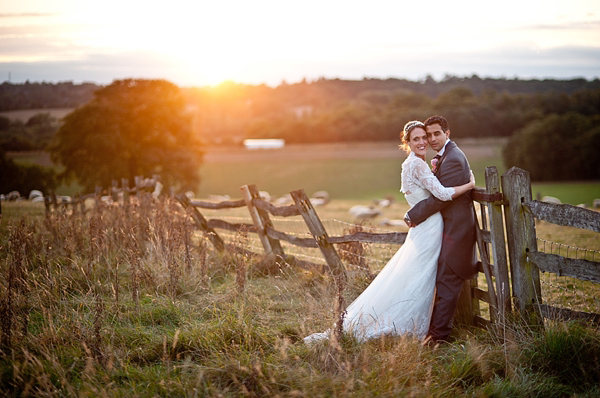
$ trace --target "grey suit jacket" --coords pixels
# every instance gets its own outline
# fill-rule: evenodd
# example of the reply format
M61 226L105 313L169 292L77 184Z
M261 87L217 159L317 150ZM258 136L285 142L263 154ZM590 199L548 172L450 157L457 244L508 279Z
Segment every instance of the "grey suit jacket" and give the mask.
M444 222L444 227L441 254L438 263L438 274L441 267L448 266L459 276L465 280L474 277L478 272L475 254L475 222L471 192L468 192L450 201L442 201L432 196L416 204L408 213L412 222L419 224L436 212L441 212ZM450 141L446 146L445 152L439 161L435 174L443 186L447 187L456 186L468 183L470 178L470 168L467 158L454 142Z

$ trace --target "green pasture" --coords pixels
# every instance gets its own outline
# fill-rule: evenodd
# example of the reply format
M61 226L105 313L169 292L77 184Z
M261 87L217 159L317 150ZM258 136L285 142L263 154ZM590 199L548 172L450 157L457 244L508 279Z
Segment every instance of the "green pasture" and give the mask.
M365 149L364 153L353 151L354 157L339 156L340 150L333 148L329 152L331 156L324 155L316 159L308 153L305 157L297 153L284 159L272 160L265 156L241 163L236 161L215 163L205 162L201 170L202 182L196 194L201 198L212 194L227 195L234 197L240 197L239 187L248 184L254 184L261 190L267 191L273 196L277 197L298 189L304 189L308 195L319 190L327 190L331 198L345 200L370 200L391 195L401 201L405 201L399 191L401 183L401 165L406 156L402 150L396 150L397 142L382 142ZM479 185L484 186L484 175L486 166L496 166L501 174L504 170L501 155L501 141L469 140L464 148Z
M261 190L268 191L272 197L277 197L298 189L304 189L308 195L320 190L326 190L332 199L347 200L370 200L391 195L400 201L405 201L399 191L400 187L401 164L406 155L401 150L389 152L389 147L395 148L396 143L392 142L379 143L382 151L387 151L388 155L382 156L372 146L363 153L355 151L353 157L339 156L341 149L333 149L331 157L326 150L319 156L305 156L297 151L291 156L276 156L270 157L268 153L241 159L233 154L230 159L215 161L205 161L201 167L201 184L194 191L197 198L205 198L211 195L228 195L234 198L241 198L240 186L254 184ZM486 167L495 165L500 175L506 171L501 154L503 141L484 139L469 139L458 143L468 157L478 185L484 188L485 182L484 176ZM592 205L593 200L600 197L600 181L577 182L532 183L532 197L553 196L559 198L563 203ZM10 154L16 161L25 164L52 165L48 155L42 152ZM59 187L57 194L72 195L82 188L76 183ZM310 146L307 146L306 152L311 152Z

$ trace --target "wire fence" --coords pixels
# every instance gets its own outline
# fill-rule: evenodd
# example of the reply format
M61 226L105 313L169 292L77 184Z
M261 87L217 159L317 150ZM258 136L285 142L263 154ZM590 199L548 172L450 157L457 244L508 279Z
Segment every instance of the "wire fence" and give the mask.
M379 272L401 246L392 244L360 243L356 242L352 244L337 244L336 249L347 270L368 268L372 272ZM340 236L348 234L358 229L373 233L387 233L394 230L364 225L355 224L333 219L320 220L329 236ZM308 238L312 237L304 220L270 216L273 227L277 230L298 238ZM318 248L312 248L300 247L281 240L282 248L287 255L291 255L299 259L320 265L326 265L326 261ZM249 234L247 242L249 250L260 254L264 250L257 234ZM249 217L221 216L221 219L230 223L244 223L251 224L253 220ZM234 242L236 235L235 231L219 230L219 234L226 243Z
M573 310L596 313L600 311L600 284L566 276L562 276L552 273L542 273L540 278L542 290L543 303L554 306L569 308ZM367 269L372 274L378 273L401 246L393 244L360 243L356 242L350 245L336 244L336 249L344 265L348 271ZM538 250L545 253L560 255L564 257L594 261L600 260L600 251L554 242L538 238ZM391 228L385 228L351 223L334 219L325 219L321 222L330 237L346 235L360 230L373 233L386 233L395 230ZM276 230L284 232L289 235L301 238L312 238L305 222L301 219L271 216L271 222ZM301 260L320 265L326 266L326 261L318 248L309 248L297 246L281 240L282 247L285 253ZM264 249L257 234L251 233L245 241L248 249L256 253L263 253ZM252 224L252 217L221 216L220 218L231 223L241 223ZM231 231L219 230L219 234L228 245L236 242L236 233ZM478 280L478 287L486 291L487 287L484 275L480 274ZM487 314L489 310L486 303L480 302L480 309L483 316Z
M542 297L545 304L572 309L577 311L590 312L600 312L600 284L566 276L561 276L554 273L541 273L540 278L542 292ZM538 251L575 259L584 259L597 262L600 257L600 251L578 247L537 238Z

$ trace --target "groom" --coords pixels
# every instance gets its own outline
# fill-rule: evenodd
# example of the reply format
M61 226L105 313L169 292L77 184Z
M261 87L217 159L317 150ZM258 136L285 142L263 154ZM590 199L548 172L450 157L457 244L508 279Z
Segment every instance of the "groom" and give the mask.
M405 220L409 227L419 224L438 211L442 214L444 225L441 251L438 262L436 281L436 294L430 326L425 343L447 341L452 328L452 322L464 281L475 277L478 271L475 253L475 223L471 193L469 192L450 201L442 201L432 196L418 203L406 213ZM450 131L447 120L441 116L431 116L425 121L428 143L437 153L434 173L443 186L450 187L467 183L470 178L470 168L467 158L454 142L449 139Z

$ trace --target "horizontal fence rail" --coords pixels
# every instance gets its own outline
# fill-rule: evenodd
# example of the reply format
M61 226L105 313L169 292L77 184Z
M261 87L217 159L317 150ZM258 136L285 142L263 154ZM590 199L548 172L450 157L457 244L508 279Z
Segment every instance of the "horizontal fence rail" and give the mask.
M557 225L573 227L590 230L596 232L600 232L600 213L584 208L567 204L557 204L534 200L524 204L533 214L535 218L552 223Z

